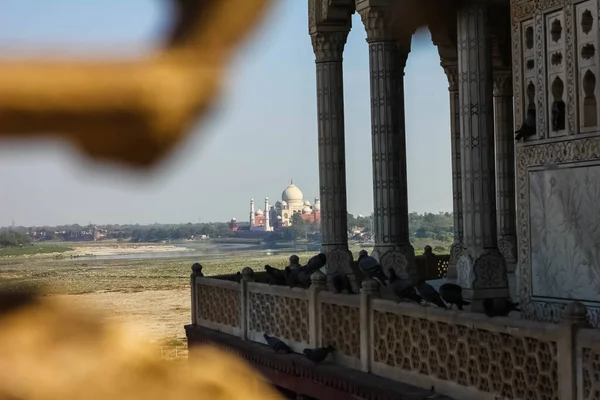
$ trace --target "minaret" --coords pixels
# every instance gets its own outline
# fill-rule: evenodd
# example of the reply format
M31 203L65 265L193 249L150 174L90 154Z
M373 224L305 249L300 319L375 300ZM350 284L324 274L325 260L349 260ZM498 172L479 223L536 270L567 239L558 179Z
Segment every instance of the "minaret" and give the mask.
M252 228L254 225L254 220L255 208L254 199L251 199L250 202L250 217L249 215L250 230L252 230Z
M268 197L265 197L265 202L264 221L265 231L270 231L270 223L269 218L270 210Z

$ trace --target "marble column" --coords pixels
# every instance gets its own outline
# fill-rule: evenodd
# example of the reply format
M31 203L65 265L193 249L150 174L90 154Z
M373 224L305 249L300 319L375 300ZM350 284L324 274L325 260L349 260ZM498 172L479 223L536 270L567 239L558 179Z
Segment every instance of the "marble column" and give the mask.
M404 98L404 69L410 48L411 34L407 34L404 38L399 38L388 18L390 13L386 8L367 7L359 11L367 33L367 40L369 47L371 104L374 217L375 246L373 256L378 258L386 273L391 267L402 277L416 279L417 275L413 249L409 239L407 177Z
M486 3L482 1L473 1L464 4L457 13L458 64L461 148L461 172L463 215L463 252L457 264L458 283L465 288L464 293L465 297L472 299L472 311L483 311L482 301L486 298L509 298L506 260L497 247L496 197L495 178L494 130L492 63L488 12Z
M339 269L351 274L352 255L348 249L346 176L345 155L345 143L343 77L342 56L349 30L328 32L316 32L311 35L312 43L316 58L318 127L319 170L321 213L322 251L327 254L327 269L328 275Z
M454 60L450 62L442 61L442 66L447 76L449 85L450 117L451 151L451 169L452 173L453 205L454 241L451 250L451 254L447 277L449 279L457 279L457 274L456 265L463 249L463 232L462 201L461 164L460 149L461 145L460 130L460 111L458 81L458 61Z
M498 247L507 262L509 271L514 270L517 260L516 235L516 213L514 135L513 108L512 75L512 70L494 71L494 88L495 143L496 165L496 205L497 219Z

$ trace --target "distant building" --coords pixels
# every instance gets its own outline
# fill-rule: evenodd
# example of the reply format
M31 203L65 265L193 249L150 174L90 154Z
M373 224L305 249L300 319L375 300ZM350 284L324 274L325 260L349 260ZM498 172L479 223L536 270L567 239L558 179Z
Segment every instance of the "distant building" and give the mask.
M281 201L277 201L272 207L267 196L265 199L265 204L264 209L255 209L255 204L254 199L250 199L250 212L249 219L251 231L261 231L266 232L275 230L284 227L291 226L293 214L299 214L303 220L315 223L320 223L320 199L316 197L313 204L308 200L304 200L302 191L291 181L289 186L282 192Z

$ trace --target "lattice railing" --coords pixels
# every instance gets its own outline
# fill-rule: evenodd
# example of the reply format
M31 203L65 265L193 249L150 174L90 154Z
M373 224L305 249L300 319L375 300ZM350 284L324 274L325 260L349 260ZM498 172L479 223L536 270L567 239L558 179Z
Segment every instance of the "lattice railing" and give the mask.
M254 272L246 268L240 282L194 276L195 324L264 344L263 333L279 337L299 353L305 348L332 345L337 349L331 360L338 364L383 376L428 389L434 387L436 391L456 398L546 400L573 399L600 400L600 331L585 328L586 307L579 303L570 303L565 310L564 323L550 324L510 318L489 318L481 314L439 309L410 303L401 303L381 298L379 283L372 280L364 280L360 295L336 294L327 291L326 276L319 272L312 275L312 286L308 290L253 282Z

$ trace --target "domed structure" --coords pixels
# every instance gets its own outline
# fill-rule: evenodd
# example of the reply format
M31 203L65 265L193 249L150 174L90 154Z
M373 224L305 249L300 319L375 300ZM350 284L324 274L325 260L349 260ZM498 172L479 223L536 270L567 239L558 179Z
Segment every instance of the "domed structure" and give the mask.
M291 226L294 216L301 217L302 220L313 224L320 223L320 205L318 196L314 198L314 202L304 199L302 191L290 179L290 183L282 193L281 201L276 201L274 205L270 204L268 198L265 198L265 205L263 209L259 209L255 211L255 202L251 198L250 207L250 217L249 221L250 227L249 231L256 231L267 232Z
M303 199L303 194L301 190L291 182L289 186L282 192L282 200L287 203L290 207L294 207L296 205L302 205Z

